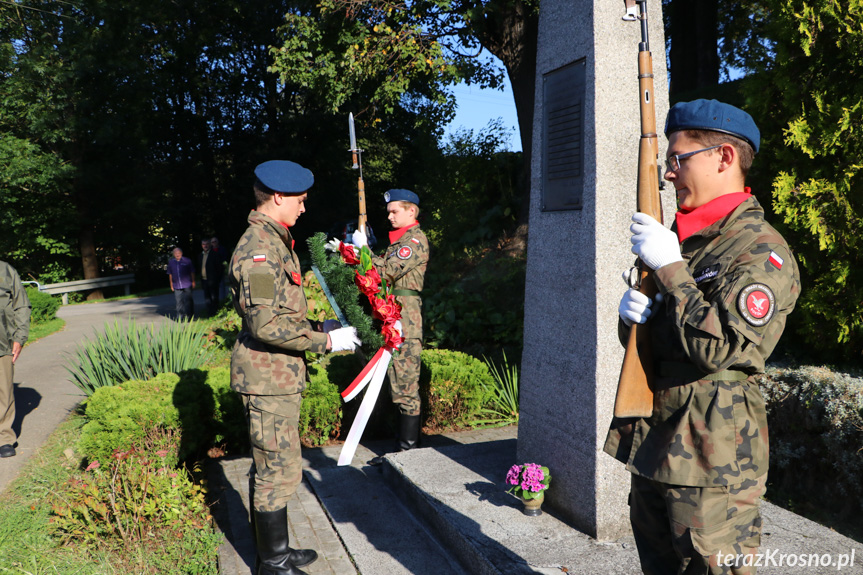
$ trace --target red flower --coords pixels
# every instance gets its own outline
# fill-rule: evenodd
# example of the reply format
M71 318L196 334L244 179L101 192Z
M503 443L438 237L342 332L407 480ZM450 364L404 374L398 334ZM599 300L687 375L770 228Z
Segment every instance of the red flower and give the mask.
M381 321L386 325L390 325L400 318L400 306L396 301L394 295L386 295L386 299L375 297L370 299L373 311L373 316Z
M372 268L367 271L365 275L361 275L360 270L357 270L355 276L355 282L361 292L369 298L374 298L380 289L381 279L375 268Z
M339 251L342 257L346 264L351 265L356 265L360 263L360 261L355 252L354 246L342 242L339 246Z
M385 346L394 349L400 346L404 342L405 338L400 335L399 331L393 323L386 323L382 326L381 333L384 338Z

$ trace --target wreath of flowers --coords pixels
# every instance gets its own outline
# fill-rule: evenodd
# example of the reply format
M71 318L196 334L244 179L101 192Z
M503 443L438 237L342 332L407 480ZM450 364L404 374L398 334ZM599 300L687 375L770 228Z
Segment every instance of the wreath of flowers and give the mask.
M326 234L319 233L308 240L313 263L322 274L337 304L343 311L348 322L357 329L358 337L371 348L385 346L392 351L397 349L404 340L395 324L401 319L401 307L396 301L386 280L380 277L372 262L372 252L366 245L357 253L355 246L340 243L339 255L327 256L325 248ZM360 293L366 297L371 307L371 319L359 304ZM372 318L381 321L380 331L374 329ZM341 265L342 261L350 267Z

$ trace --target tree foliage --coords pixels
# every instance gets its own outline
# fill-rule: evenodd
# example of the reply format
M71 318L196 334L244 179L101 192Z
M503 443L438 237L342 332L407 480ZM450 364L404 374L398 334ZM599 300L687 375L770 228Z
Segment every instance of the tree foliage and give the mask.
M770 144L777 175L773 184L774 210L782 216L791 234L791 243L804 270L804 288L799 305L804 324L801 335L819 351L832 353L834 357L859 358L863 350L863 229L863 136L861 129L863 109L863 1L837 2L830 0L766 0L761 4L772 14L768 31L773 57L769 65L762 64L747 86L748 101L757 115L765 118L769 134L771 125L782 126L782 142L777 137Z

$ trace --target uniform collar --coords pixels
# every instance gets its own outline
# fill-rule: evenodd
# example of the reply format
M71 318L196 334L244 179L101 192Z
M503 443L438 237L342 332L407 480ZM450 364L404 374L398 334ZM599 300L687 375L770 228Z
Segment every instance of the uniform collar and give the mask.
M259 223L270 226L276 234L281 238L286 245L290 245L291 249L294 249L295 242L292 237L289 226L277 221L269 216L256 210L252 210L248 217L248 221L250 224Z
M399 229L390 231L389 236L390 244L393 244L400 240L403 235L413 226L418 226L418 222L415 222L409 225Z
M703 205L691 210L681 210L676 213L676 227L678 236L681 243L694 234L714 224L729 215L741 204L752 196L750 187L746 187L743 192L725 194Z

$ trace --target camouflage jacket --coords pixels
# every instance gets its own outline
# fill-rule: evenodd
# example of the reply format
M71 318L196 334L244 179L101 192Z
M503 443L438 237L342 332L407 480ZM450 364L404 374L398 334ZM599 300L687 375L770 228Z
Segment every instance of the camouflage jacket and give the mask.
M768 435L764 400L752 375L761 372L779 339L801 290L798 266L782 236L765 221L763 211L754 197L750 197L724 218L685 239L681 246L683 261L657 269L655 279L664 299L649 321L655 373L653 416L643 419L613 420L604 450L626 464L629 471L662 483L692 486L734 485L763 476L768 468ZM621 320L620 329L622 339L628 330Z
M0 261L0 329L0 357L12 354L12 342L17 342L22 345L27 341L29 334L31 305L17 271L7 263Z
M252 211L248 218L249 226L240 239L230 261L229 276L234 308L242 319L242 328L232 352L231 367L231 384L233 389L243 394L264 395L278 395L300 393L305 387L306 377L305 350L322 353L326 350L327 335L315 330L307 318L307 304L302 284L302 274L290 232L275 220L257 211Z
M374 265L381 277L385 279L394 290L408 290L417 292L417 295L397 295L396 300L401 306L403 333L405 338L422 338L422 301L419 295L423 288L425 273L429 258L429 243L418 224L408 228L402 236L388 247L384 256L372 258Z

